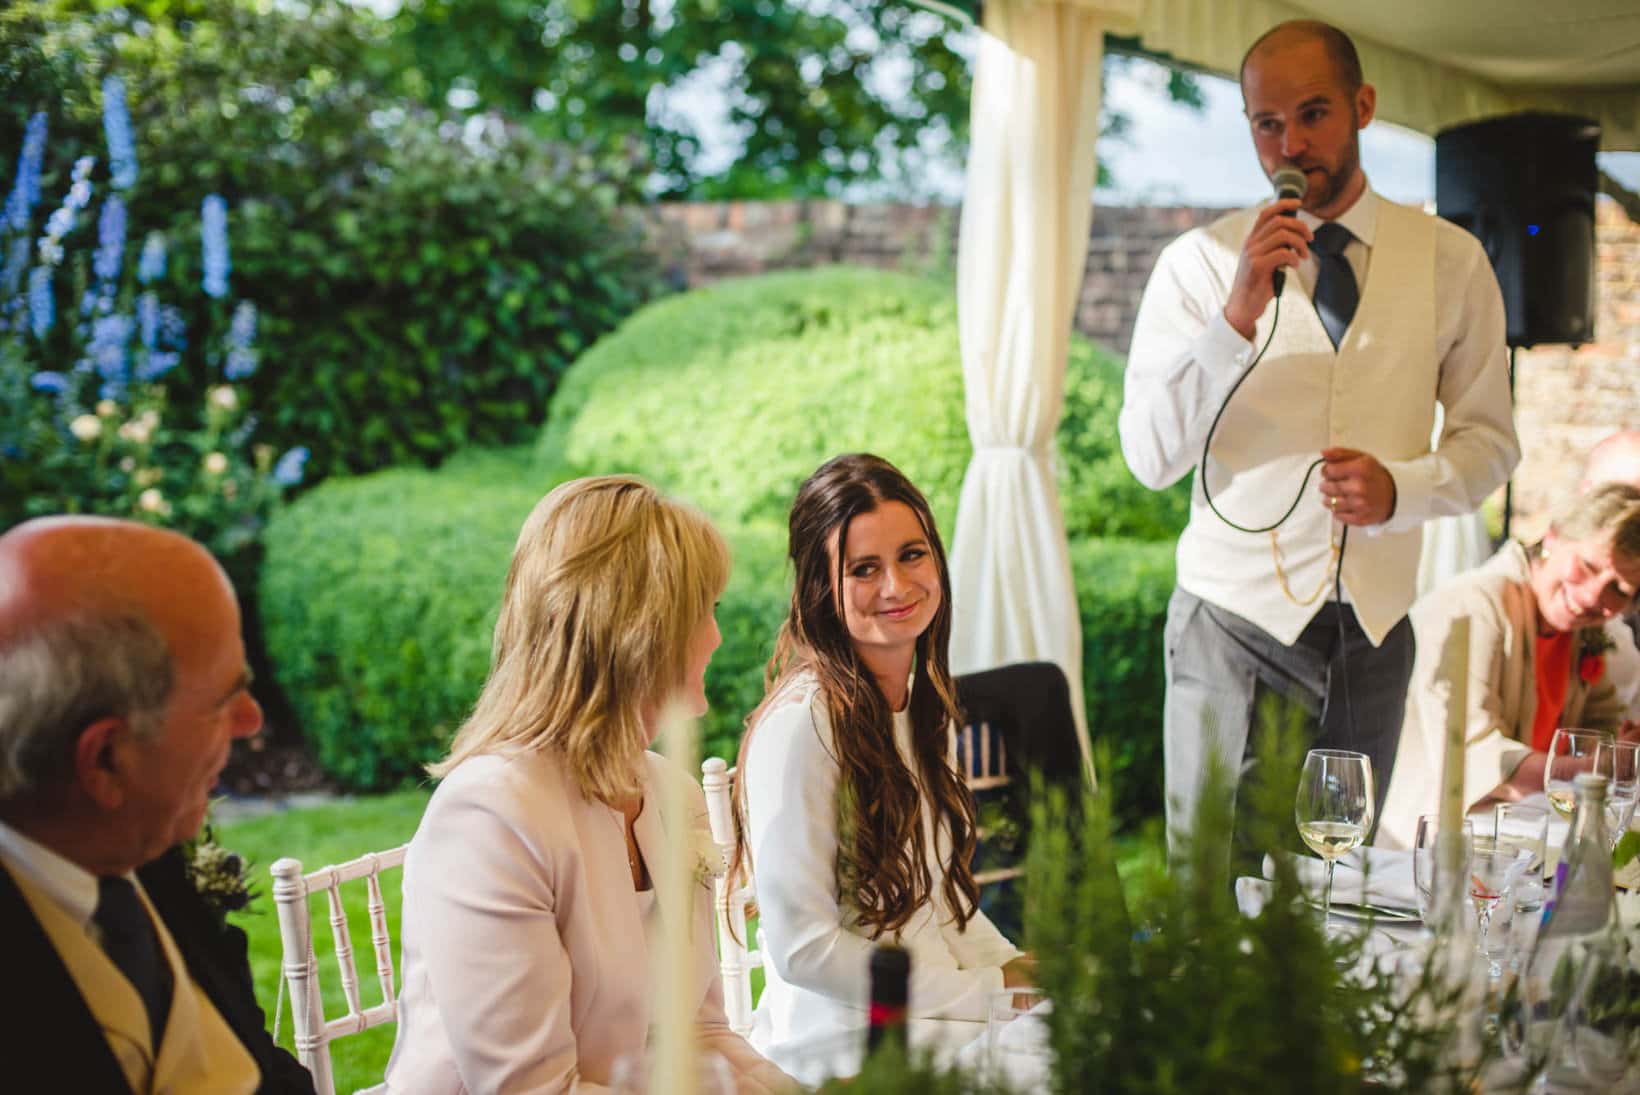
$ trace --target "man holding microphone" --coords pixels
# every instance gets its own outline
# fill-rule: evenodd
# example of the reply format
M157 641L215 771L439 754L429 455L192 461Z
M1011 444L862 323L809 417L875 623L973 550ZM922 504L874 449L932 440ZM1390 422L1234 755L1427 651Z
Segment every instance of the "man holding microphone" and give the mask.
M1230 772L1245 772L1259 699L1272 693L1300 705L1310 718L1314 746L1355 750L1371 757L1380 806L1395 755L1414 646L1406 611L1412 602L1424 520L1473 510L1507 478L1520 457L1512 421L1502 296L1479 241L1451 224L1374 194L1359 163L1359 131L1372 121L1376 100L1349 36L1324 22L1296 21L1278 25L1253 44L1242 62L1241 85L1255 151L1265 174L1294 196L1230 214L1173 242L1162 252L1142 299L1129 358L1119 425L1124 457L1141 483L1162 490L1195 469L1191 516L1179 542L1177 578L1166 625L1165 759L1170 839L1189 826L1209 756L1217 754ZM1439 447L1430 451L1437 401L1446 412Z

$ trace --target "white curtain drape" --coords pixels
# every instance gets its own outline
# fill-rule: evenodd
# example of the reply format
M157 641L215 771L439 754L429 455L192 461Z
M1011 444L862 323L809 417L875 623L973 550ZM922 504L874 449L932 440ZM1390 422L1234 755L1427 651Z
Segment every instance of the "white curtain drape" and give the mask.
M1085 264L1092 207L1103 38L1107 30L1131 31L1139 2L1066 5L1019 0L987 2L972 95L972 137L959 241L958 308L968 427L974 451L961 492L951 555L954 587L953 670L961 673L1029 659L1058 663L1070 683L1084 759L1093 773L1082 704L1080 623L1054 473L1055 432L1061 416L1068 340Z

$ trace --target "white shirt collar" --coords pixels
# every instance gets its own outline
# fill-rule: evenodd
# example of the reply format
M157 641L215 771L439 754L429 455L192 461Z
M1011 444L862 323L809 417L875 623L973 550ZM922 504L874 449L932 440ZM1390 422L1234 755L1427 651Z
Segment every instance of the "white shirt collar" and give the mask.
M98 880L95 875L49 848L31 839L0 821L0 857L8 867L24 876L84 928L90 930L98 899Z
M1378 217L1379 198L1369 183L1355 202L1333 221L1349 230L1356 239L1369 248L1373 245ZM1299 210L1299 218L1313 230L1324 222L1306 210Z

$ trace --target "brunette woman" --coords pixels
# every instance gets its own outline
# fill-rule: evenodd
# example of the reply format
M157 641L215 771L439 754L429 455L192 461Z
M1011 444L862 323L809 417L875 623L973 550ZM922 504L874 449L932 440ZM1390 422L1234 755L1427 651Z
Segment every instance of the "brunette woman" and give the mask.
M912 1040L946 1051L982 1035L992 995L1029 982L1029 961L984 917L969 864L976 840L972 799L950 759L958 708L946 658L951 616L946 558L928 504L892 464L858 453L835 458L816 471L799 490L789 518L789 553L796 577L791 606L767 672L765 700L750 718L740 755L736 817L758 897L767 982L755 1015L752 1043L803 1080L850 1071L858 1061L866 1015L868 957L875 941L894 941L911 951Z

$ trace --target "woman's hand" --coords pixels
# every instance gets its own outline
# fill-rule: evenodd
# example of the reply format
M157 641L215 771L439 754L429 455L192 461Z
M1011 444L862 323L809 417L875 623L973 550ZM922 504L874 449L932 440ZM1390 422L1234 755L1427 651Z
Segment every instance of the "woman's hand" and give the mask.
M1617 740L1624 742L1635 742L1640 741L1640 719L1630 719L1620 723L1616 731Z
M1035 986L1036 960L1028 954L1022 954L1001 967L1004 979L1004 988L1030 988Z

